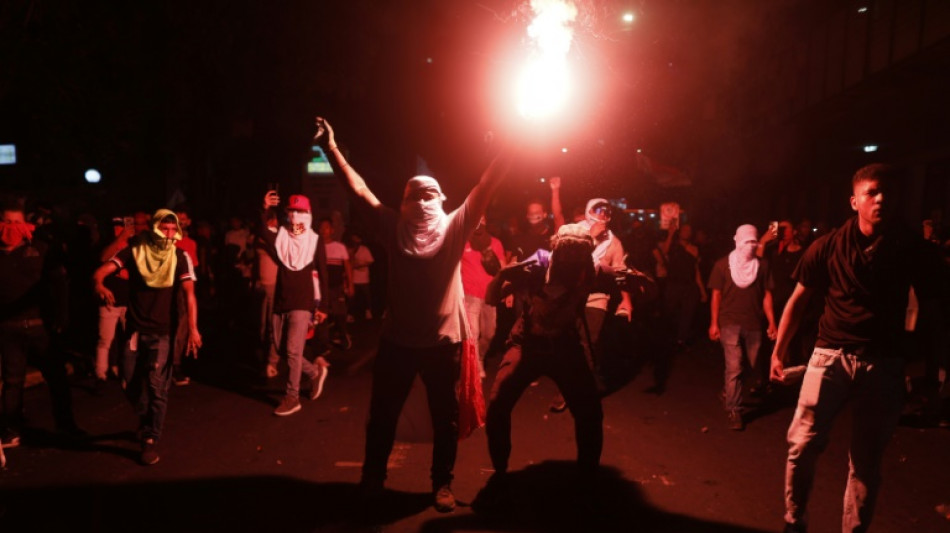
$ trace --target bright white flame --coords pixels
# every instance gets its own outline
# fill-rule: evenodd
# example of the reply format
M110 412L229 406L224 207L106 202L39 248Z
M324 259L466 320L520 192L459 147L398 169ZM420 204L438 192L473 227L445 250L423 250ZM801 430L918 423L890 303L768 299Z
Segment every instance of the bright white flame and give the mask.
M877 145L867 145L865 146L864 147L864 152L868 153L875 152L879 149Z
M568 152L568 148L566 147L564 147L561 149L562 153L566 153Z
M862 6L858 8L857 12L860 13L864 13L868 11L868 9L866 6Z
M622 18L624 22L631 23L634 21L635 17L633 13L628 12L624 14Z
M99 183L101 179L101 173L95 169L90 169L85 172L85 178L86 182L91 183Z
M577 16L577 10L573 3L563 0L531 0L531 7L536 16L526 30L535 48L517 81L516 90L518 113L527 118L540 118L551 115L562 107L567 101L570 95L570 76L568 71L567 58L573 37L573 29L569 26Z

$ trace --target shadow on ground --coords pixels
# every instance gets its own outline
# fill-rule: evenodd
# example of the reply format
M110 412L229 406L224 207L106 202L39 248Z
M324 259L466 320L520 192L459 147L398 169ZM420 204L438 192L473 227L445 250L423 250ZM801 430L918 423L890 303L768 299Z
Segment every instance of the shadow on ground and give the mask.
M431 494L386 491L373 506L360 505L354 484L336 483L321 484L280 477L243 477L115 485L95 485L8 490L0 490L0 531L134 531L138 532L199 531L378 531L379 527L422 512L431 505Z
M476 497L475 513L460 513L430 520L419 530L425 533L439 533L473 531L612 532L751 533L761 531L729 524L712 522L677 514L668 513L653 507L645 499L637 484L623 478L616 469L602 468L594 491L578 489L575 463L550 461L528 467L521 471L509 473L506 502L493 510L483 510Z

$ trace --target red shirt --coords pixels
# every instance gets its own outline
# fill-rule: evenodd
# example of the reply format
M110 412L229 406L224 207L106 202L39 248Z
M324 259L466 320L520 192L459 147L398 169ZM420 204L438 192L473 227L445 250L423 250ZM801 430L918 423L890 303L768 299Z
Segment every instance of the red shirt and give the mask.
M467 241L465 247L461 261L461 275L464 294L484 299L487 287L493 277L487 273L481 263L481 259L482 255L480 251L472 249L471 244ZM500 241L492 236L490 246L492 250L500 260L504 259L504 249Z
M192 261L194 268L199 266L196 241L184 235L183 238L175 243L177 248L182 250L186 253Z

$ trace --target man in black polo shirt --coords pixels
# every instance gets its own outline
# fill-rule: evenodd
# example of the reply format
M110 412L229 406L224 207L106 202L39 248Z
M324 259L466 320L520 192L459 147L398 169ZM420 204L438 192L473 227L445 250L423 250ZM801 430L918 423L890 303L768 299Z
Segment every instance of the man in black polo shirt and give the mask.
M103 283L106 277L126 266L129 273L129 294L128 323L132 337L126 347L123 375L126 385L126 393L135 406L140 419L142 446L141 463L150 466L159 461L156 444L161 435L167 410L168 393L172 378L172 362L170 356L171 334L176 328L178 320L188 320L187 354L196 354L201 345L201 338L197 326L197 304L194 292L194 267L187 254L175 247L175 242L181 239L182 233L177 216L170 210L160 209L153 215L150 229L135 236L126 247L97 269L93 276L96 294L108 305L114 305L114 295ZM184 291L187 303L187 317L177 317L176 291Z
M771 380L783 383L787 347L798 326L809 297L816 293L826 295L816 346L807 367L796 411L788 432L789 449L785 481L786 531L806 531L806 508L818 457L827 444L833 420L847 401L853 402L853 415L849 474L844 501L842 531L865 531L869 526L881 479L880 468L884 450L896 428L901 411L904 383L901 337L909 289L912 285L920 299L934 296L936 257L930 257L920 237L889 224L883 199L894 176L893 168L876 163L859 169L852 179L851 207L858 214L836 230L812 242L792 276L798 281L781 320L771 366Z

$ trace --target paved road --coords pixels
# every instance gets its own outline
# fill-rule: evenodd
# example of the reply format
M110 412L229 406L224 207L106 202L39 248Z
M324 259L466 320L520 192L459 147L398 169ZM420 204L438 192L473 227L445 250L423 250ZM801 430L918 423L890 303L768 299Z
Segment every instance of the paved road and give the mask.
M509 516L485 518L464 507L449 515L436 514L428 505L428 470L431 446L413 437L410 422L401 427L408 441L398 443L391 460L387 495L379 507L365 508L353 497L362 459L363 429L368 405L369 365L375 341L372 326L359 326L356 345L350 352L334 352L324 395L290 418L277 418L270 413L280 396L280 379L263 382L253 371L254 347L239 328L209 339L190 386L173 388L165 437L160 444L161 462L151 467L139 466L132 432L136 422L115 381L97 393L77 382L74 391L77 419L91 437L80 443L63 442L48 432L51 424L45 386L28 389L26 401L32 427L22 447L8 450L9 467L0 474L0 531L470 531L659 531L731 532L780 531L786 431L793 409L783 405L752 421L745 432L729 432L717 398L723 366L717 346L703 342L677 357L666 393L658 395L645 392L653 383L648 371L605 400L605 442L602 479L594 514L580 504L570 481L574 447L571 415L548 413L547 406L555 388L545 379L528 390L514 411L513 475L517 506ZM891 444L884 465L885 482L873 530L881 532L950 531L950 522L935 510L950 501L950 430L901 427ZM822 460L811 507L814 532L837 530L847 466L848 414L841 416L831 443ZM469 502L492 473L482 429L460 444L454 487L458 498Z

